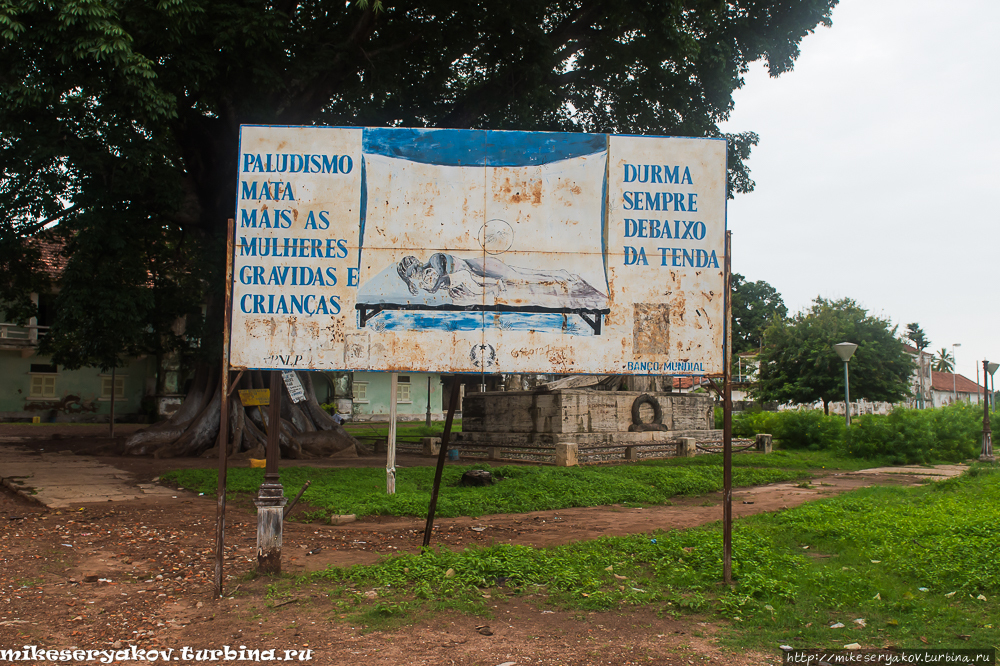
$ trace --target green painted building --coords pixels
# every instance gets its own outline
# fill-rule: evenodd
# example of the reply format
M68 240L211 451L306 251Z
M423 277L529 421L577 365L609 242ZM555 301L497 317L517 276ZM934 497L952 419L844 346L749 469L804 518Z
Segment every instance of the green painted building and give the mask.
M396 395L397 405L397 421L417 421L426 419L429 403L432 420L443 420L443 388L440 374L410 373L398 375ZM383 372L353 372L348 390L351 401L350 411L354 420L388 421L390 411L390 391L391 373ZM346 396L341 394L336 397L340 399L338 403L338 412L347 412ZM344 386L345 382L334 382L339 386Z
M19 419L39 417L42 422L106 422L110 413L112 392L114 392L116 420L133 421L144 415L143 398L154 390L155 360L148 358L131 360L127 366L116 370L113 383L111 373L103 373L97 368L70 370L53 365L48 358L35 355L33 348L25 345L13 348L9 339L0 338L0 375L4 378L3 387L0 391L0 419Z

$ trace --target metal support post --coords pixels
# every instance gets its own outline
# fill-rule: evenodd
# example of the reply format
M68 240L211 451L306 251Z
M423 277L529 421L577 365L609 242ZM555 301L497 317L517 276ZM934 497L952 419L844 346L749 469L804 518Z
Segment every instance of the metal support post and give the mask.
M438 457L432 491L425 528L422 547L427 548L430 543L431 534L433 527L437 501L445 460L447 453L452 425L458 402L460 387L459 375L452 376L451 390L448 409Z
M223 596L223 574L227 471L228 439L229 372L230 358L231 310L232 296L235 218L228 219L226 246L227 250L225 291L221 386L220 432L218 448L219 452L217 490L216 546L214 574L214 596Z
M851 406L849 394L849 361L844 361L845 398L845 410L846 426L849 428L851 424Z
M983 364L984 388L984 412L983 423L982 446L981 453L979 459L984 462L994 462L995 458L993 454L991 437L990 420L990 404L988 390L989 381L988 370L988 361L984 359Z
M725 253L725 323L723 397L724 419L723 443L724 483L723 514L724 530L723 577L726 584L732 584L732 407L731 346L732 324L731 271L731 232L727 231Z
M281 550L282 544L283 510L286 500L284 496L278 467L280 428L280 413L282 396L281 373L278 369L270 372L270 398L268 420L265 475L255 503L258 509L257 542L257 551L258 573L276 575L281 573Z

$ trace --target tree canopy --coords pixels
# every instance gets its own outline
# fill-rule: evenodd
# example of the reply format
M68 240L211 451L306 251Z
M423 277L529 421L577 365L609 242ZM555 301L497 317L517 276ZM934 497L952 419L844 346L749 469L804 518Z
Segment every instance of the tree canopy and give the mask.
M943 347L936 352L933 360L932 369L937 372L952 372L954 368L954 355L945 347Z
M774 318L781 320L787 316L787 309L780 294L768 283L764 281L748 282L742 275L735 273L731 277L732 299L732 323L733 327L732 346L734 355L760 350L762 344L764 331Z
M221 298L225 221L234 214L239 124L309 124L587 131L717 137L750 64L763 59L773 77L792 68L802 39L819 25L829 25L834 0L783 2L684 0L522 0L518 2L459 2L432 0L398 3L267 0L8 0L0 3L0 148L4 173L0 189L0 299L21 306L10 311L22 318L29 315L34 258L24 243L45 226L65 244L69 260L46 345L58 364L112 366L122 354L171 351L204 337L201 352L216 353L220 318L211 316ZM746 161L758 138L750 131L729 136L730 194L753 188ZM184 315L196 322L207 301L211 326L196 335L174 336L170 325Z
M909 381L915 364L896 335L898 329L887 319L871 315L853 300L848 298L832 301L817 297L810 308L785 321L774 320L764 333L764 346L760 355L759 378L753 392L758 399L773 400L783 403L811 403L822 400L826 411L830 402L844 400L843 364L832 345L842 342L853 342L859 346L850 362L850 394L852 399L895 402L909 395Z
M910 340L918 351L921 352L928 347L930 343L925 333L917 322L907 324L906 332L905 335L906 339Z

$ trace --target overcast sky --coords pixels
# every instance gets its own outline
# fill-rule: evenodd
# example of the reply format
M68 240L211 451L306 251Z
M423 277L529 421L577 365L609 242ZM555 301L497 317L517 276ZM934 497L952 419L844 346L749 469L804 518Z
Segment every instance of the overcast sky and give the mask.
M958 372L974 380L983 358L1000 362L1000 234L995 201L1000 175L1000 67L998 63L1000 0L842 0L832 13L833 25L805 38L794 70L772 80L760 64L747 75L745 88L735 94L735 109L725 131L756 131L761 138L749 161L756 187L752 194L739 196L728 205L728 225L733 234L733 270L752 280L766 280L780 292L791 313L806 308L817 295L832 299L850 297L904 329L907 322L919 322L935 350L957 343Z

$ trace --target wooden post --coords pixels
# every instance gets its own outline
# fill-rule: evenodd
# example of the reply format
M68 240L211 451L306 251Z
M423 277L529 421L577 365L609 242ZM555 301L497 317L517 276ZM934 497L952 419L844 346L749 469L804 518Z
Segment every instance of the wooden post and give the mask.
M396 435L397 399L398 373L392 372L390 382L390 405L389 426L387 442L386 480L387 494L391 495L395 495L395 479Z
M220 425L217 493L216 546L214 576L214 591L216 596L223 596L223 573L227 471L228 437L228 424L230 344L235 222L235 218L229 218L227 227L226 256L226 271L222 360Z
M449 442L454 415L457 409L460 387L459 375L452 375L452 382L448 409L438 457L432 491L425 528L422 548L429 547L434 520L439 489Z

